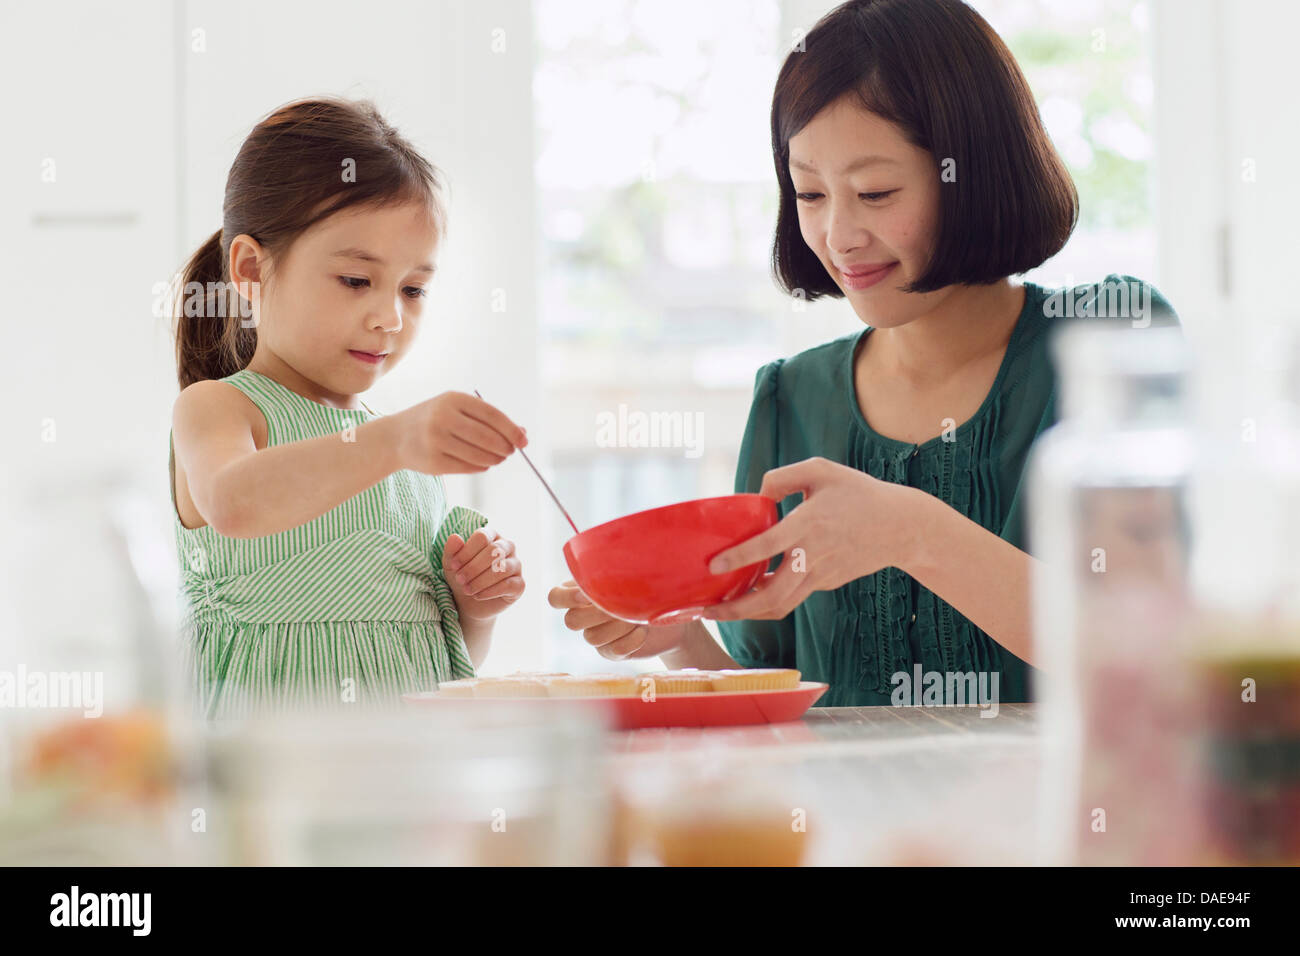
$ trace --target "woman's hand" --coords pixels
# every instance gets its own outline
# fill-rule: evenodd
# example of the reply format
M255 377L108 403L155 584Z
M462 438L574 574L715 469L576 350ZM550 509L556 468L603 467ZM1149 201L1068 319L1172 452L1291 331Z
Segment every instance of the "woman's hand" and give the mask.
M475 396L459 392L447 392L395 414L398 425L397 444L399 467L429 474L480 473L505 460L514 450L527 444L526 432L495 407Z
M634 658L655 657L679 648L685 638L687 630L686 624L676 624L651 626L631 623L612 617L595 606L572 579L550 590L548 600L552 607L566 610L565 623L569 629L582 631L585 639L601 656L611 660Z
M461 619L475 621L485 621L493 618L515 602L526 589L521 573L521 562L515 555L515 543L501 537L493 529L485 527L475 532L467 542L455 533L449 536L444 548L442 560L444 575L453 592Z
M823 458L813 458L766 472L759 492L780 501L789 494L803 492L804 500L775 526L714 557L709 568L714 574L785 554L777 571L765 573L751 593L706 609L703 616L712 620L782 619L814 591L832 590L888 566L903 566L908 560L909 525L923 491L877 479L858 470Z

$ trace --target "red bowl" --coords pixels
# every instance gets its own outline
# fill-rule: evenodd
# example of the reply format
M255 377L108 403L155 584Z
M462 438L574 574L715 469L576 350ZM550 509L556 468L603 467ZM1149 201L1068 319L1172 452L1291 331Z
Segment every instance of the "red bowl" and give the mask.
M767 559L716 576L708 571L708 563L715 555L770 528L779 520L776 501L760 494L738 494L690 501L635 513L591 528L571 538L564 546L565 559L575 581L598 608L617 618L636 623L663 624L698 619L705 607L741 596L749 590L767 567Z

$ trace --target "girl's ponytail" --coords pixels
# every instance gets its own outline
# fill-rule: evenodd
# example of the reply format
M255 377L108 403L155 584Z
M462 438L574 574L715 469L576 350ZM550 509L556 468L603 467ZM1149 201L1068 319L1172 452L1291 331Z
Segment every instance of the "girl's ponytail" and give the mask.
M191 257L182 271L176 298L176 349L179 385L182 390L195 381L223 378L245 367L251 359L256 346L256 330L251 321L241 316L237 298L231 295L226 274L227 251L223 243L223 230L218 229Z

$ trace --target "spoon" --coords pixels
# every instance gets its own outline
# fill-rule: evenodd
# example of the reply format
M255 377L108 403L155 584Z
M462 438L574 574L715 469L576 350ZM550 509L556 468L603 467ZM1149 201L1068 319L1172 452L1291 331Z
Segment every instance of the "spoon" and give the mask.
M525 453L521 447L518 451L542 484L556 505L562 513L576 534L581 533L571 517L547 482ZM482 400L486 401L476 388L473 393Z

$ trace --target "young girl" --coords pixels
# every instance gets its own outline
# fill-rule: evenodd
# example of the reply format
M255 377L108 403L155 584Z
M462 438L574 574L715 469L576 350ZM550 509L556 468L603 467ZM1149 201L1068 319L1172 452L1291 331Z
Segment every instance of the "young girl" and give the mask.
M736 475L736 492L760 492L779 500L782 519L774 528L713 558L714 572L785 556L751 593L705 612L719 623L725 649L698 623L648 629L609 618L570 582L551 591L551 605L567 609L566 622L607 658L662 656L668 667L792 666L829 686L819 706L889 704L918 666L927 675L974 675L1003 701L1033 700L1029 586L1031 567L1023 518L1025 463L1034 438L1056 421L1055 377L1047 347L1052 324L1076 316L1111 317L1141 328L1178 323L1167 301L1146 282L1114 274L1099 284L1056 290L1010 278L1040 265L1064 247L1078 215L1076 190L1042 125L1027 83L1006 46L975 11L957 0L852 0L827 14L788 57L777 80L771 111L771 139L780 197L772 259L780 285L798 298L845 297L867 328L760 369Z
M259 123L244 142L227 177L222 227L193 255L184 270L175 339L181 392L174 405L171 466L176 539L181 566L185 654L202 712L210 718L298 706L394 706L404 692L434 689L439 681L472 676L488 650L494 618L525 589L513 543L491 530L483 514L447 503L441 474L483 472L526 444L525 432L501 412L472 395L447 392L392 415L375 412L359 397L400 362L415 341L445 222L439 173L367 103L321 98L285 105Z

